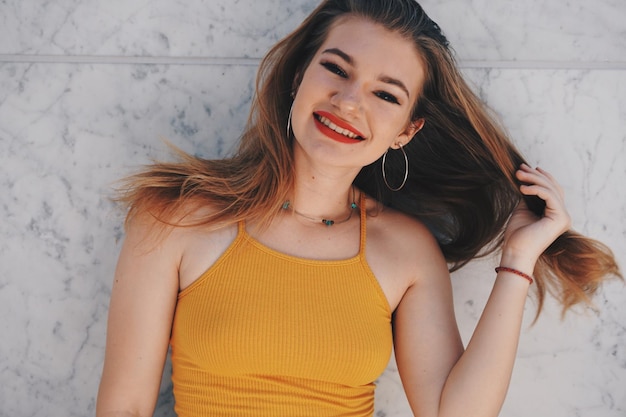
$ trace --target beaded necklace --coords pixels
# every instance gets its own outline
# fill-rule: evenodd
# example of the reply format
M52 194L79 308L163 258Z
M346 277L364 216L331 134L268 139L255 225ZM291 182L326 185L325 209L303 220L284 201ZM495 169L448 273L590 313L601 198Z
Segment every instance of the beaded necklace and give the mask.
M352 201L349 205L350 211L347 217L341 220L337 220L315 217L302 213L298 211L292 206L289 200L285 201L282 206L282 210L288 210L290 209L293 213L311 221L321 223L328 227L338 224L344 223L350 220L354 211L358 206L355 201L355 192L353 186L352 191Z

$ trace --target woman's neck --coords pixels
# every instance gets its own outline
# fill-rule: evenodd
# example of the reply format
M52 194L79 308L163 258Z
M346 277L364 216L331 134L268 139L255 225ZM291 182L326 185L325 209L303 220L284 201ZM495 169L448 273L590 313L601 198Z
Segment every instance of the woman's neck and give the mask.
M335 174L330 176L327 172L296 170L296 174L294 184L289 203L292 209L300 213L313 217L336 219L340 219L346 216L353 208L351 207L352 203L357 202L357 193L352 183L355 175L350 175L346 172L340 175Z
M355 208L351 205L357 202L357 193L351 183L345 182L341 184L337 182L330 183L312 177L303 182L296 179L293 191L288 203L290 209L295 211L299 214L315 218L333 219L341 219L345 217Z

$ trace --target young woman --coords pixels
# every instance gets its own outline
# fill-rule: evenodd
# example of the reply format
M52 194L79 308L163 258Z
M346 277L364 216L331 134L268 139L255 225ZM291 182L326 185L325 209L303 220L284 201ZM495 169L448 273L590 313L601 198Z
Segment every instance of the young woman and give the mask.
M571 231L560 185L545 171L527 165L461 78L440 29L413 0L329 0L322 3L298 29L274 47L261 64L251 116L237 153L226 160L205 160L183 155L183 162L158 164L131 178L122 200L130 206L126 237L112 289L106 355L97 408L98 416L151 416L167 351L171 344L176 410L179 416L372 416L375 380L386 367L393 345L406 393L415 416L496 416L503 404L515 357L525 300L534 275L540 301L550 288L566 309L592 295L603 276L620 273L608 248ZM462 346L453 311L449 268L458 268L479 254L498 249L502 255L490 299L466 349Z

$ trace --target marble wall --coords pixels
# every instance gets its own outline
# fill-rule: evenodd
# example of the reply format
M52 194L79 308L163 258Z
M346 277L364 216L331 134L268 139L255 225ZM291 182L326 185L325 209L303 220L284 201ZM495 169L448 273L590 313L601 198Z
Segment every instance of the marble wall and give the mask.
M168 157L163 137L191 153L213 158L226 155L246 120L257 62L271 44L288 32L315 6L318 0L195 0L181 1L159 0L2 0L0 4L0 273L0 416L93 416L104 351L107 310L113 272L123 233L122 215L109 200L115 181L151 159ZM457 52L462 69L479 93L498 113L529 160L553 172L565 187L575 229L610 244L622 266L626 264L626 3L621 0L550 2L539 1L424 0L422 5L443 28ZM597 310L579 308L561 321L558 307L551 301L536 326L530 327L536 303L529 299L517 364L502 416L601 417L626 417L626 291L622 283L613 281L604 286L595 301ZM463 339L468 340L493 282L493 259L473 263L454 275L455 304ZM376 416L410 416L393 362L379 381ZM156 416L173 416L167 368Z

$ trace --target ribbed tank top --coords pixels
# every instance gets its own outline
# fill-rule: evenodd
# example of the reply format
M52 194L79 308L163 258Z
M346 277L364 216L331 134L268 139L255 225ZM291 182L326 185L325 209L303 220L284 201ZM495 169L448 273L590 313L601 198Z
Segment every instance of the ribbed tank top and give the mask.
M387 366L392 347L391 312L386 297L365 260L366 217L364 200L361 196L361 234L359 255L345 260L313 260L290 256L267 247L249 235L243 222L239 224L237 237L221 257L191 285L179 293L171 339L175 409L179 417L226 416L372 416L374 409L374 382Z

